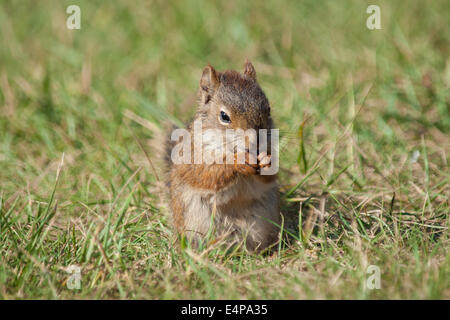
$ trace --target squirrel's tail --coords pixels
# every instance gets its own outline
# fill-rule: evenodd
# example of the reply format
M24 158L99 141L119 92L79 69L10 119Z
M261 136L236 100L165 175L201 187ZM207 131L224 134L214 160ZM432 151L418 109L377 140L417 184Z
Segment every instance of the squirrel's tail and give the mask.
M171 154L173 142L170 140L172 130L176 128L175 124L163 123L163 125L152 130L153 135L149 142L149 146L151 150L151 160L154 164L153 166L154 174L157 180L155 184L150 187L153 192L159 195L159 206L169 208L170 198L169 192L170 186L169 172L171 167ZM171 210L162 210L167 213Z
M177 126L171 123L170 123L166 125L165 126L164 131L164 135L163 139L164 143L164 149L163 153L164 159L163 157L165 175L166 174L167 174L171 166L172 161L171 156L172 150L175 145L175 141L171 141L171 134L174 130L178 128Z
M155 169L159 175L163 175L162 177L158 177L159 180L163 180L167 181L166 176L170 170L171 162L171 153L174 143L170 138L172 131L177 128L174 124L170 123L164 123L162 127L157 130L153 130L153 136L150 141L150 145L155 163Z

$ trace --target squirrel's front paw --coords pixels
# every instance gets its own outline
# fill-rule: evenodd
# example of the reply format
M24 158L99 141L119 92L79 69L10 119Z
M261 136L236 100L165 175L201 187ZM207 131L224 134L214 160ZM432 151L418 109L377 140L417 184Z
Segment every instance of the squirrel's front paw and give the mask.
M261 152L258 156L258 160L259 168L269 167L271 164L271 157L270 153L269 155L265 152Z
M235 160L234 165L237 172L247 175L253 175L258 173L259 168L258 159L256 158L251 154L247 152L246 152L239 154L235 154L234 159Z

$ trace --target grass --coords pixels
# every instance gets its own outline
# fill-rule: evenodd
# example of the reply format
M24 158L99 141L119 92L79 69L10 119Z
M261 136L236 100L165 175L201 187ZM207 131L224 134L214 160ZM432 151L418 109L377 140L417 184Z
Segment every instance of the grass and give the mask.
M367 1L324 1L204 2L189 0L170 5L165 1L41 1L31 6L25 2L1 2L0 13L0 297L4 299L303 299L450 299L449 213L450 53L449 13L446 1L380 1L382 30L367 30ZM241 69L246 56L253 61L261 84L269 98L281 138L280 180L285 237L272 255L262 256L236 252L226 255L214 244L199 252L176 245L158 175L149 162L157 156L148 143L166 120L177 122L188 120L195 110L195 95L202 68L209 62L218 69ZM66 6L78 3L82 13L81 30L66 30ZM366 285L368 265L377 265L381 272L381 290L369 290ZM81 288L73 291L67 288L69 265L81 267Z

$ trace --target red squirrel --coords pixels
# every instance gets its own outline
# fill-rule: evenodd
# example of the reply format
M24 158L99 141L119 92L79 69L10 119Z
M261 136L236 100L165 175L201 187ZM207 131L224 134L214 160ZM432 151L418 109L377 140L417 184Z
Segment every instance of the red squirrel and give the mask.
M270 151L262 152L252 155L246 147L239 153L235 148L225 153L232 153L234 161L218 161L207 163L175 163L169 159L167 164L169 169L168 180L170 196L170 205L174 226L178 232L194 243L205 237L213 229L216 236L223 236L234 241L243 241L249 251L261 251L277 242L280 225L279 194L276 173L262 176L261 169L270 165L272 160ZM209 65L204 68L200 81L198 93L199 104L195 117L185 130L193 134L194 123L200 123L203 131L224 136L231 130L265 129L269 131L273 128L269 102L258 83L254 66L247 59L243 73L231 70L219 72ZM202 148L211 148L211 138L207 142L203 142ZM258 140L246 142L258 145ZM219 137L216 143L223 143ZM222 147L212 144L213 148ZM243 161L237 161L240 155ZM174 145L173 140L170 145Z

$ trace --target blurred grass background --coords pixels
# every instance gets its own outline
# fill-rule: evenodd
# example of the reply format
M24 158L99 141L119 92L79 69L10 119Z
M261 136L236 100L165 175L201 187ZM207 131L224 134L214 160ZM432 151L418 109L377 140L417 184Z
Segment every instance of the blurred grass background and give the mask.
M450 15L446 1L246 1L178 1L115 1L1 1L0 9L0 298L273 298L450 298L448 240L449 212L449 153ZM208 62L218 69L241 69L247 56L254 63L260 83L271 102L273 115L281 134L281 159L280 182L288 237L271 257L250 256L239 251L227 257L215 246L202 253L179 250L173 240L165 202L161 201L161 189L148 160L156 157L148 142L164 121L185 122L194 114L197 88L202 69ZM382 290L366 289L366 267L374 263L382 270ZM73 263L82 269L82 290L68 290L66 268ZM73 3L81 7L81 30L66 29L66 8ZM381 9L381 30L366 29L367 5L376 3Z

